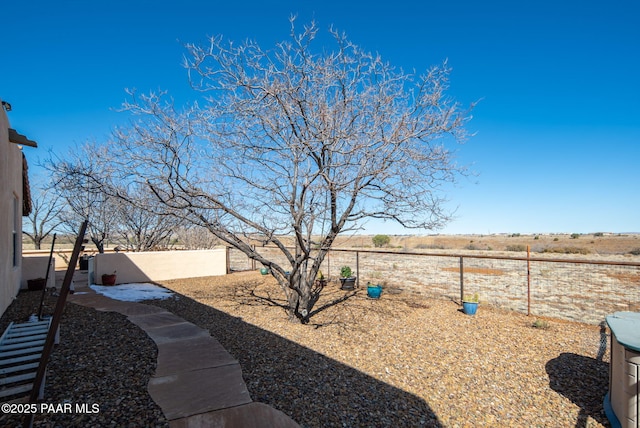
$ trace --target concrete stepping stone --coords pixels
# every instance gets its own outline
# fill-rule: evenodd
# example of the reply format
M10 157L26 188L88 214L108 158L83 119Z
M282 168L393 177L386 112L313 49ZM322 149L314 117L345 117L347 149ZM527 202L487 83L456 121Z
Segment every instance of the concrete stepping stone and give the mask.
M118 312L127 316L130 321L143 329L156 344L158 349L156 372L149 382L148 391L153 400L159 405L172 428L237 427L291 428L300 427L289 416L265 404L253 402L244 382L240 365L209 332L159 307L133 302L118 301L98 294L87 286L76 288L76 293L69 296L68 301L102 311Z
M262 428L268 427L287 428L296 428L300 426L291 419L291 418L282 412L262 403L253 402L239 407L210 412L170 421L170 428L200 428L223 427Z
M159 377L184 371L232 365L239 363L222 346L218 341L211 337L197 337L158 344L158 349L157 366L155 376Z
M252 402L242 377L241 369L239 363L229 366L217 367L177 373L160 377L153 377L149 382L148 389L155 402L160 406L168 420L181 418L214 410L219 410L238 406Z
M164 326L148 327L143 330L154 340L154 342L158 345L178 340L182 340L188 338L210 337L209 332L191 323L185 321L179 324L173 324Z

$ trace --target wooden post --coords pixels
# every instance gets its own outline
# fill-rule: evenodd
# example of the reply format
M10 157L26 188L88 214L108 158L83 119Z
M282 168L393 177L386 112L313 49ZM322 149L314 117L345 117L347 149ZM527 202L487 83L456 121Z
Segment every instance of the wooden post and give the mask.
M37 403L38 397L45 378L47 364L54 345L56 341L57 332L63 312L67 296L68 296L76 267L78 262L78 258L83 242L88 222L86 219L81 225L67 269L59 294L44 345L38 367L29 399L29 404L33 404ZM32 427L34 414L30 413L23 417L23 427Z
M252 258L251 261L251 270L255 271L256 269L256 263L255 259ZM251 246L252 250L255 254L256 249L255 244L254 244L252 245Z
M231 247L227 246L226 249L226 274L230 274L231 272L231 262L230 258L231 254Z
M530 316L530 305L531 301L530 292L530 247L531 246L527 245L527 316Z
M462 302L464 298L464 273L463 275L464 269L464 265L463 258L461 255L459 258L460 279L460 301Z

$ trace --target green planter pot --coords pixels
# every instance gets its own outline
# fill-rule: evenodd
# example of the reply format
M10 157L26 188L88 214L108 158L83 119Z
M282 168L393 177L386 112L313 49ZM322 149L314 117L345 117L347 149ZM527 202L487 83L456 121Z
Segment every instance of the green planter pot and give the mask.
M355 288L356 277L351 277L349 278L340 278L341 285L341 289L344 290L354 290Z

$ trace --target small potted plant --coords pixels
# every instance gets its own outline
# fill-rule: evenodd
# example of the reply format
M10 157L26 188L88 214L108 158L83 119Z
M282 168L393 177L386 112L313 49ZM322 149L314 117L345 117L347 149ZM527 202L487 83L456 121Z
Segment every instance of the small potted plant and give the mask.
M478 293L475 293L471 296L465 296L462 301L464 313L470 315L475 315L476 312L478 307L479 302L479 298Z
M115 285L116 281L116 271L115 271L111 274L103 274L102 277L102 284L104 285L111 286Z
M369 283L367 283L367 295L369 298L378 299L380 298L382 291L382 286L378 284L376 285Z
M342 266L340 273L341 289L346 290L353 290L355 287L356 276L355 278L352 274L352 269L348 266Z
M46 286L46 279L41 277L40 278L32 279L27 280L27 282L28 290L32 291L43 290Z
M327 284L327 280L324 276L322 272L323 271L319 271L316 278L316 285L320 287L325 287Z

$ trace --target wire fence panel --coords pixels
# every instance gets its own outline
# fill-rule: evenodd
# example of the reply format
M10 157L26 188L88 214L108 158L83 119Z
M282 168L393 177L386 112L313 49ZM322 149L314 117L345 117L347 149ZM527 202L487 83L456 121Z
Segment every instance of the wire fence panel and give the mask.
M519 260L497 259L479 259L464 257L464 295L471 295L477 292L482 303L501 308L527 313L527 285L526 264Z
M532 263L532 290L531 303L532 313L543 316L559 317L565 319L597 324L604 320L605 316L618 311L640 311L640 266L611 264L597 264L566 262L545 262L537 261Z
M242 252L229 246L228 253L229 261L228 259L229 267L231 272L244 271L252 270L256 268L255 264Z
M350 265L361 287L369 283L380 284L389 290L404 291L435 298L459 301L464 296L478 293L481 302L499 308L535 315L596 324L601 323L607 315L619 311L640 311L640 263L626 262L605 262L599 261L462 254L429 254L392 251L342 249L331 249L320 268L325 277L337 283L342 265ZM237 250L230 250L230 270L248 270L261 268ZM260 247L257 252L286 269L287 260L276 247Z

